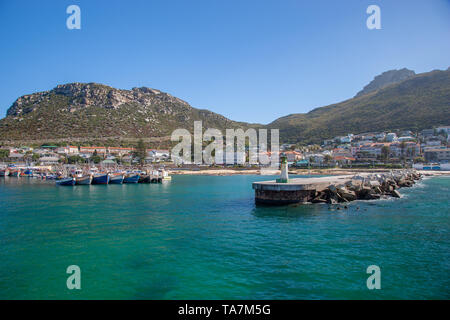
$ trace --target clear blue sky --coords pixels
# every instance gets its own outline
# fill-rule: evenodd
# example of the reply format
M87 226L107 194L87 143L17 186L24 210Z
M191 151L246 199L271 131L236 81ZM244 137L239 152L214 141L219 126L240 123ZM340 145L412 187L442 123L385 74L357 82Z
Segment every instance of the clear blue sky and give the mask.
M140 86L147 86L165 91L185 100L195 107L210 109L234 120L267 123L287 114L306 112L314 108L341 101L351 97L376 75L389 69L406 67L421 72L450 67L450 0L375 0L315 1L289 0L157 0L128 1L110 0L44 0L38 1L0 0L0 116L4 115L8 107L21 95L51 89L58 84L73 82L97 82L124 89ZM82 30L67 30L66 25L66 7L75 3L81 7ZM382 30L368 30L366 26L366 9L372 3L381 7Z

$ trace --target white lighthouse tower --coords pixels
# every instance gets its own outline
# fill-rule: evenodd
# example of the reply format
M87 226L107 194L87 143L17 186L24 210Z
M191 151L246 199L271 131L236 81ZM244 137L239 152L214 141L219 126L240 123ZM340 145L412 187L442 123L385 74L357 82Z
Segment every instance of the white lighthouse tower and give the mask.
M289 180L288 175L288 170L287 157L283 155L282 157L281 155L281 174L279 179L276 179L276 182L279 183L288 183Z

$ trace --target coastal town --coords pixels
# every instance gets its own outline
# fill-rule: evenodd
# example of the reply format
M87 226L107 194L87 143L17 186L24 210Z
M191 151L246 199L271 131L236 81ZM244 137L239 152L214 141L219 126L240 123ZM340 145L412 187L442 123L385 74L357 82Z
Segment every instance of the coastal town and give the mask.
M409 130L399 130L391 132L371 132L356 134L348 134L323 141L322 145L316 145L297 148L296 145L284 144L281 148L284 152L290 165L300 167L310 166L317 167L370 167L393 168L413 167L420 169L428 164L439 164L446 168L450 160L450 151L449 147L450 137L450 126L439 126L439 127L422 130L418 132L413 132Z
M435 169L447 169L450 161L450 126L441 126L414 132L409 130L388 132L373 132L345 135L326 140L320 145L281 144L279 154L286 157L289 168L385 168L391 169L406 168L426 169L428 165L433 165ZM167 167L174 171L183 169L194 170L222 167L255 168L245 163L245 159L248 155L248 147L246 154L235 154L233 163L225 165L213 164L208 166L200 163L185 162L171 154L169 149L150 149L138 144L134 147L96 146L71 145L63 146L48 144L35 147L29 146L1 146L0 151L0 164L4 166L13 165L19 167L44 166L50 168L56 168L87 165L110 169L121 167L145 166L152 167ZM267 154L272 155L269 150Z

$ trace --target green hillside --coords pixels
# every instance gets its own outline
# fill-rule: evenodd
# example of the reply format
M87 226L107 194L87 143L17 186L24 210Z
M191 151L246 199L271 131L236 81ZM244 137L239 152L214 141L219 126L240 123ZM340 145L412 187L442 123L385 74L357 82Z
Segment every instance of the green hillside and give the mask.
M130 140L142 138L161 137L167 138L176 128L184 128L192 131L194 121L201 120L205 128L210 127L219 129L244 127L248 124L232 121L211 111L194 108L184 101L158 90L147 88L134 88L130 90L120 90L105 85L93 83L72 83L58 86L52 90L28 95L21 97L8 109L6 117L0 121L0 141L59 141L63 140L72 141L90 141L126 139Z
M279 128L281 140L285 142L295 143L299 142L310 143L317 143L332 137L349 133L357 133L395 129L406 129L419 130L439 125L450 125L450 70L445 71L434 71L417 75L409 79L386 87L382 89L335 104L315 109L305 114L292 114L278 119L268 125L269 128Z

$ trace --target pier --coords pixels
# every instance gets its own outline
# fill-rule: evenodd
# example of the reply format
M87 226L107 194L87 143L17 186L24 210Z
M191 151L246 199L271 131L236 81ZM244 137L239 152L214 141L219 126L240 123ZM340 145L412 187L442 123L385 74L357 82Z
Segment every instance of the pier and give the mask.
M393 172L386 172L377 174L369 173L360 173L357 175L345 175L321 177L288 179L287 182L281 182L280 179L253 183L252 187L255 191L255 203L260 204L281 205L299 203L327 203L332 204L357 200L375 200L385 196L400 197L400 193L396 190L403 187L411 187L415 182L421 178L421 175L415 171L401 170Z
M343 175L339 176L316 177L310 178L297 178L291 179L286 183L280 183L275 180L259 182L254 182L252 186L255 191L255 202L262 204L270 204L279 205L297 203L304 203L311 202L315 197L317 192L323 191L333 184L345 184L352 180L353 175Z

